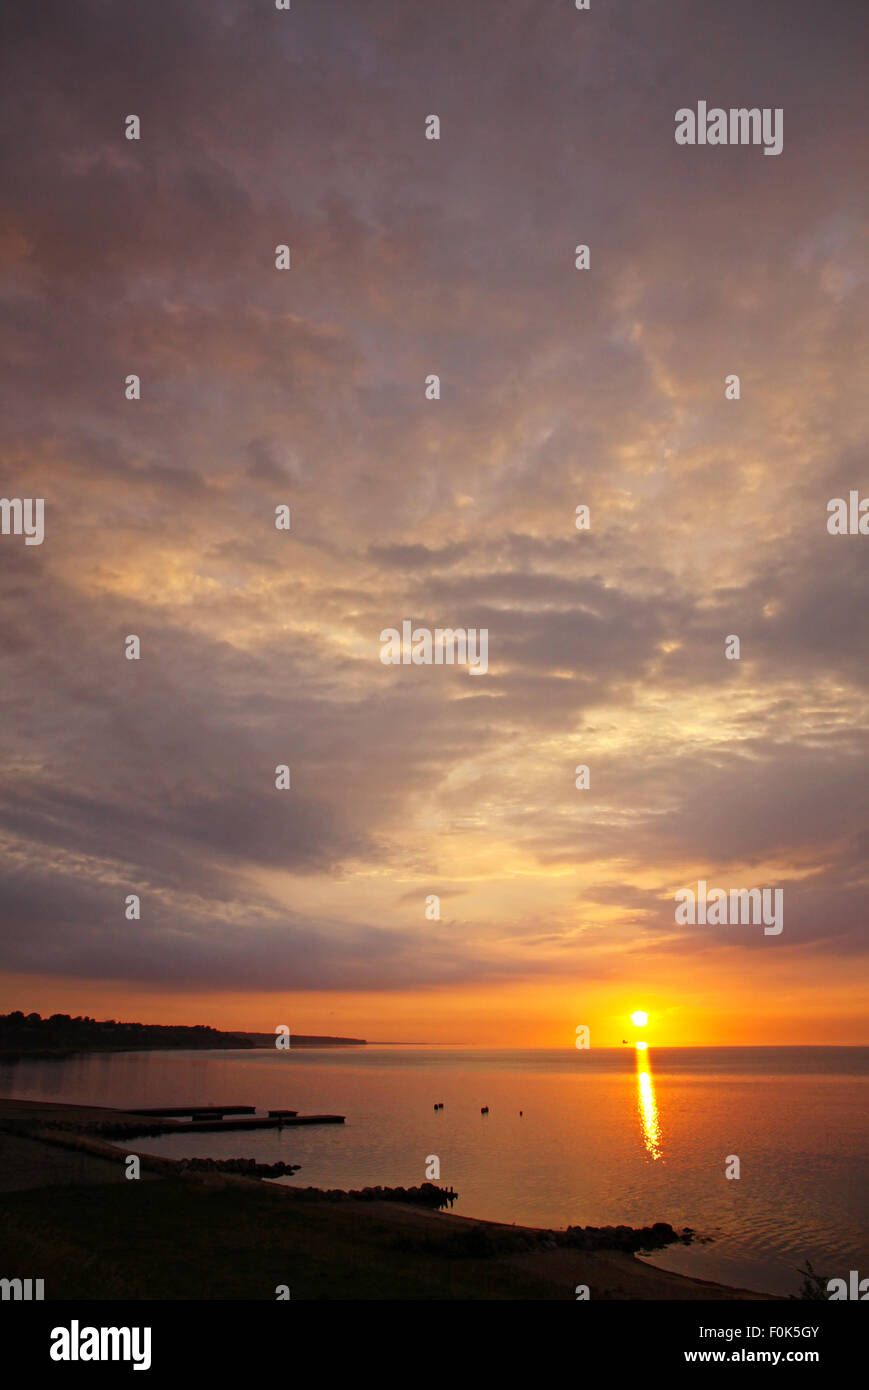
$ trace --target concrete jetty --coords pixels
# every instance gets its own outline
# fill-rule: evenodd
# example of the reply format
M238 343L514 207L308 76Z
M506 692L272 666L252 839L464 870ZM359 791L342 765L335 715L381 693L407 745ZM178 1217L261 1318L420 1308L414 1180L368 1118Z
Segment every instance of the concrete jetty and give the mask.
M260 1117L260 1116L232 1118L224 1120L217 1117L206 1117L201 1120L195 1119L188 1121L170 1120L156 1132L149 1124L149 1132L175 1133L190 1132L226 1132L230 1131L281 1128L286 1126L308 1124L344 1123L345 1116L335 1115L294 1115Z
M125 1108L90 1106L86 1107L52 1103L20 1101L0 1101L0 1107L5 1105L9 1113L17 1116L22 1124L42 1124L57 1130L72 1130L108 1138L137 1138L179 1133L228 1132L238 1130L272 1129L307 1124L344 1124L344 1115L321 1114L302 1115L290 1110L275 1110L266 1115L257 1115L255 1106L189 1106Z

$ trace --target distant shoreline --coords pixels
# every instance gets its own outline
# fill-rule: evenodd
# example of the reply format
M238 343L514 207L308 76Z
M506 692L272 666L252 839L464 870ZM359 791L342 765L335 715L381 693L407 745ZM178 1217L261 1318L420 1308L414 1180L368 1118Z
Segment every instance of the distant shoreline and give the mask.
M34 1048L0 1049L0 1062L32 1059L47 1060L64 1060L78 1055L115 1054L137 1052L172 1053L186 1051L216 1052L221 1051L265 1051L270 1050L264 1045L255 1044L248 1048L241 1047L237 1044L205 1044L198 1047L192 1044L167 1045L163 1043L153 1044L76 1046L51 1048ZM369 1045L363 1040L311 1040L294 1041L291 1050L314 1050L318 1048L328 1049Z
M18 1010L0 1016L0 1063L31 1059L40 1060L64 1059L83 1054L120 1052L273 1050L286 1044L286 1050L358 1048L394 1048L505 1053L525 1052L574 1054L573 1047L492 1048L489 1044L458 1042L415 1042L360 1038L338 1035L306 1035L282 1028L273 1032L216 1029L208 1025L161 1025L54 1014L44 1018L37 1013ZM748 1053L867 1051L868 1043L693 1044L677 1045L651 1042L648 1051L651 1056L680 1052L729 1054ZM595 1053L621 1053L626 1057L635 1053L634 1044L623 1041L595 1047Z

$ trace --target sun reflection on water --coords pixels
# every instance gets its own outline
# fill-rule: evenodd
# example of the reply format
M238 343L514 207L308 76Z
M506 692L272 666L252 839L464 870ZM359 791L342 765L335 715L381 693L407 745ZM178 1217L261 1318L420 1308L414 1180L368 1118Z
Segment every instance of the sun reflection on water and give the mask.
M663 1154L658 1110L652 1078L648 1050L637 1048L637 1100L645 1147L653 1160L659 1160Z

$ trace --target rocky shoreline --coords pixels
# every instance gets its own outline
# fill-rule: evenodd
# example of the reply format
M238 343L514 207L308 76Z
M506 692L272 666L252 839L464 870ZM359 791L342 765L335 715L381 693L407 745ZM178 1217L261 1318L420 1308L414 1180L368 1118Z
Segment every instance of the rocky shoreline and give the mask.
M273 1163L262 1163L250 1158L239 1158L221 1159L192 1157L165 1161L172 1162L178 1174L216 1172L237 1174L241 1176L265 1179L291 1175L299 1170L300 1165L277 1161Z

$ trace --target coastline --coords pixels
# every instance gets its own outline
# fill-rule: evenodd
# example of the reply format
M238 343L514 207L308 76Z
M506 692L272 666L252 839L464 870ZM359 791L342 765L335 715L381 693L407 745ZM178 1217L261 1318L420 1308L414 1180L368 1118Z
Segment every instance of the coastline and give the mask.
M565 1243L569 1233L483 1221L369 1193L349 1195L295 1188L213 1166L191 1169L188 1162L149 1155L132 1144L127 1151L96 1136L101 1124L141 1136L141 1117L104 1107L0 1099L0 1276L37 1271L46 1279L47 1298L273 1298L278 1272L293 1269L293 1298L386 1299L576 1299L576 1286L587 1285L591 1299L734 1301L777 1301L774 1295L728 1287L659 1269L627 1252L623 1242L641 1234L623 1226L611 1244L587 1246ZM134 1202L126 1173L127 1152L139 1156L143 1183Z

